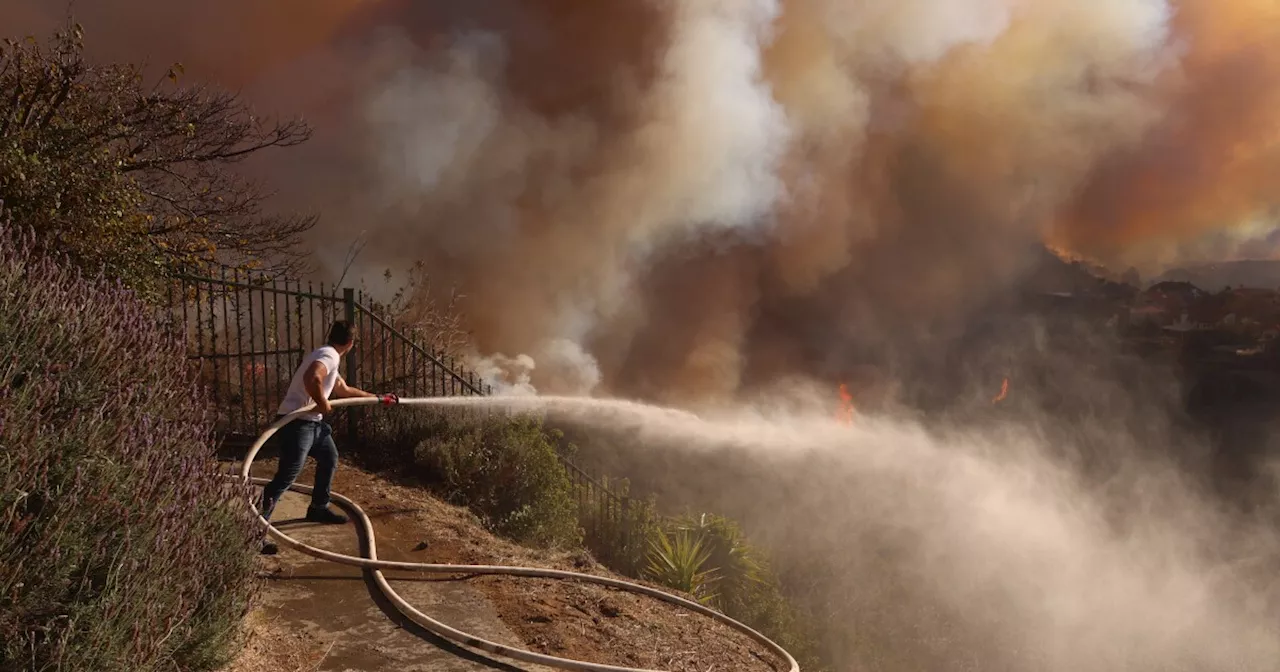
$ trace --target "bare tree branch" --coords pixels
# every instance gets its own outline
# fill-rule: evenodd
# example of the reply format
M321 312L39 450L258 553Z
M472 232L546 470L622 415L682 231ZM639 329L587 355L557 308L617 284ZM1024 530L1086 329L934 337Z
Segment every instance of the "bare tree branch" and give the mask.
M300 119L273 121L260 118L236 95L206 87L177 85L182 66L175 65L161 81L144 90L139 67L126 64L89 64L83 58L80 27L73 26L57 34L47 49L38 44L6 40L0 48L0 195L17 215L53 231L76 225L83 236L92 222L156 241L142 248L166 250L168 266L248 261L270 267L299 266L301 237L316 224L315 216L268 216L261 211L272 193L234 170L234 165L265 150L295 146L311 138L311 129Z
M417 342L426 346L434 352L456 357L466 350L472 339L472 335L466 328L463 304L465 297L456 286L443 290L434 286L424 264L420 262L413 266L406 281L387 303L374 306L394 319L398 327ZM389 283L392 278L389 270L385 277Z
M349 247L344 258L344 264L341 272L334 286L342 286L350 269L367 244L366 231L362 231L353 241Z

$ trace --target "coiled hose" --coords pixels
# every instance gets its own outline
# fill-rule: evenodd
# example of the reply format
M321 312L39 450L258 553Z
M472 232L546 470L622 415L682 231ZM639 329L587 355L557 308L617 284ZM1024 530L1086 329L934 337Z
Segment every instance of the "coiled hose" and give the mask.
M506 658L562 669L589 672L661 672L593 663L552 656L499 644L456 629L434 619L409 604L390 585L381 570L400 570L436 574L502 575L582 581L610 587L651 597L707 616L751 637L785 661L791 672L799 672L799 664L785 649L747 625L697 603L659 590L621 580L568 571L537 568L484 565L455 565L386 561L378 559L375 533L370 519L356 503L335 492L331 494L332 500L354 512L355 523L360 526L368 540L368 551L365 557L345 555L307 545L283 533L259 514L259 520L266 528L269 536L287 546L310 556L340 564L372 570L376 585L404 616L436 635ZM252 477L250 471L255 456L270 437L282 427L304 413L313 412L312 404L280 418L261 434L246 454L238 478L259 485L268 484L270 479ZM333 407L381 404L379 398L352 398L331 401ZM441 398L405 398L398 401L399 405L443 405L449 403ZM309 486L295 484L289 489L308 494L313 490Z

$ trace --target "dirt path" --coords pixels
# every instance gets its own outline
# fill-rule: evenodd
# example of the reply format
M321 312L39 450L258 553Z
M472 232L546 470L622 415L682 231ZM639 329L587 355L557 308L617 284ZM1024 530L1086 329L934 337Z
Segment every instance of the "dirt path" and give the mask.
M541 671L549 668L500 661L436 636L403 618L378 590L372 579L359 569L322 561L284 548L277 556L262 559L267 581L263 602L253 621L256 632L247 654L227 672L254 672L260 662L262 669L337 672L516 670ZM443 622L494 641L517 644L521 639L504 624L481 589L455 578L414 575L391 583L406 600ZM279 528L309 545L358 556L361 542L354 525L332 526L309 523L302 519L310 496L287 492L273 517ZM397 539L381 534L390 519L410 518L416 511L411 507L396 513L369 513L379 531L379 557L390 560L416 560L412 551L400 547ZM274 467L272 463L254 464L255 476L271 477ZM304 474L299 481L310 482L310 474Z
M446 624L496 642L558 656L622 666L690 672L762 672L784 668L757 643L712 620L650 598L576 582L495 577L442 576L387 572L388 580L409 603ZM264 556L261 561L267 579L262 607L250 619L255 634L241 658L223 672L282 672L288 670L327 672L407 672L491 670L542 672L548 668L506 660L443 640L403 618L359 569L333 564L283 548L278 556ZM548 567L611 576L586 555L531 550L491 536L467 510L447 505L418 489L395 485L349 465L341 466L334 488L362 506L375 526L380 559L457 564L493 564ZM273 517L278 527L306 544L359 556L360 542L355 525L323 526L302 521L309 496L288 492ZM268 478L274 473L274 460L255 462L253 475ZM311 483L312 469L309 464L298 482Z

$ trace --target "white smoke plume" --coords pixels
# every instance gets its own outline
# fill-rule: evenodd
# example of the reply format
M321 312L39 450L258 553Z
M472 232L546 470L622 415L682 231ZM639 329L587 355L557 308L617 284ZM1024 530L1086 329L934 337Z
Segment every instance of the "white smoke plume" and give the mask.
M531 374L536 367L534 360L527 355L511 357L499 353L488 357L476 357L472 359L475 372L485 384L490 385L494 394L505 396L537 396L537 390L530 384Z

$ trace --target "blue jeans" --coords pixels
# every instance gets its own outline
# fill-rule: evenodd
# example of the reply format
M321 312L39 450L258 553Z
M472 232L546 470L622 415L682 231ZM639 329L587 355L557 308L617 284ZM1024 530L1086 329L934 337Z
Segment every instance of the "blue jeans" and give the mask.
M295 419L280 429L276 435L279 441L279 460L277 472L273 479L264 489L261 509L263 517L269 521L276 502L293 483L302 469L308 453L315 459L317 465L311 501L311 509L325 509L329 506L331 486L338 462L338 452L332 436L332 428L326 423L300 419Z

